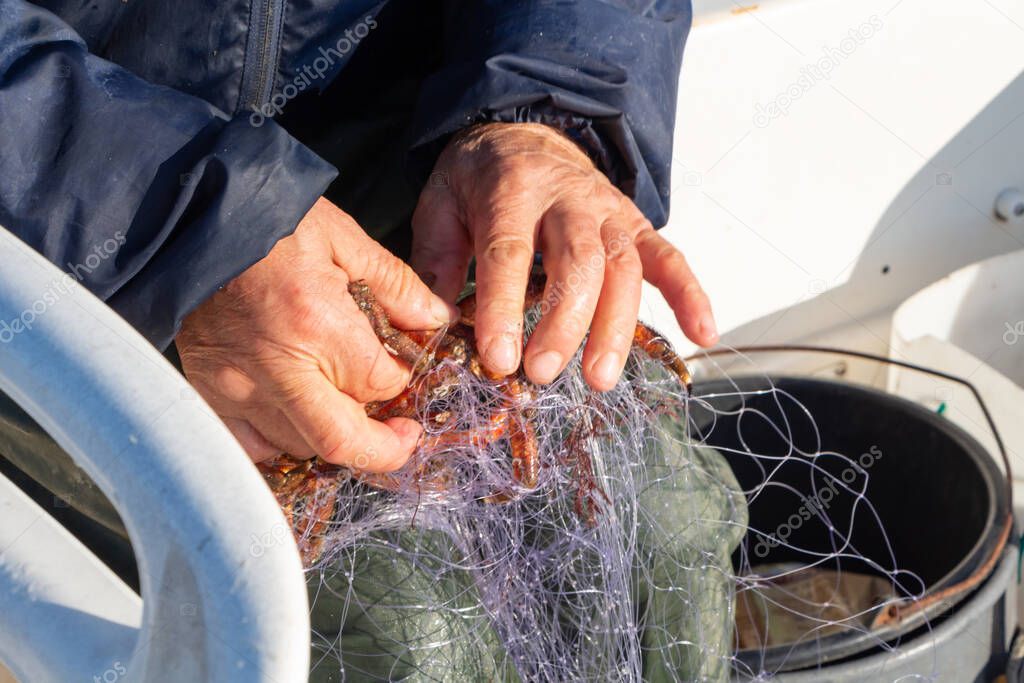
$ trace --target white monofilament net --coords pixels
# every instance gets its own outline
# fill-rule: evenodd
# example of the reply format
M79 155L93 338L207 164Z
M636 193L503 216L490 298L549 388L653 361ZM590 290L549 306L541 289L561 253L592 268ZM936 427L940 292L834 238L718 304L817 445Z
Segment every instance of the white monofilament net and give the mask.
M340 469L336 483L317 494L336 497L336 509L320 540L324 551L311 569L314 666L311 680L721 681L765 679L782 666L779 651L792 653L836 632L854 632L873 638L867 617L887 602L920 595L925 586L890 562L862 558L852 529L869 523L883 539L885 532L864 492L872 464L860 454L825 453L815 435L814 416L802 410L806 423L795 429L784 414L764 409L766 397L780 406L797 400L769 383L753 408L740 387L725 385L689 396L674 374L635 350L619 385L607 393L592 392L582 380L579 354L555 383L537 389L521 417L533 426L541 466L537 488L528 490L513 481L509 439L503 436L445 447L444 457L452 472L442 490L417 486L411 474L398 473L398 490L381 490L359 482ZM461 379L448 394L423 398L417 412L432 432L485 434L503 399L492 385L463 369ZM750 528L746 505L773 488L792 491L801 525L814 522L828 541L805 548L779 529ZM751 462L760 472L756 485L741 488L722 454ZM744 441L744 433L768 427L782 446L763 453ZM737 438L719 451L703 445L726 422ZM764 566L762 547L787 546L791 561ZM776 477L783 465L807 468L804 486ZM841 495L849 501L839 516L824 497ZM848 557L861 562L851 576L838 571ZM496 493L507 494L509 502L489 502Z

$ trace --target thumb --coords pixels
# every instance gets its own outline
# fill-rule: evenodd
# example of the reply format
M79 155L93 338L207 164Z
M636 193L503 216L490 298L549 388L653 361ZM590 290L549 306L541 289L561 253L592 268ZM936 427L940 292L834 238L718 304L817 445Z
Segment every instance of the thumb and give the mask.
M433 329L458 319L458 311L430 290L407 264L400 260L371 238L353 221L349 218L346 237L334 246L335 260L345 271L351 281L364 280L393 323L399 328L409 330Z

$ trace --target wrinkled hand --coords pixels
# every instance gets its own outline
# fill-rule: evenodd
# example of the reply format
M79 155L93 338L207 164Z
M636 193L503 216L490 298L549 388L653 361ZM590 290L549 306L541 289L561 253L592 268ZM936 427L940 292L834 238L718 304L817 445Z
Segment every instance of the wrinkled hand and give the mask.
M236 278L187 317L176 340L187 379L218 413L253 459L260 462L284 451L302 458L318 454L327 461L369 471L391 471L403 465L413 451L421 429L413 420L394 418L382 423L367 418L363 403L392 398L407 386L410 371L386 352L346 288L350 280L365 279L396 325L410 329L433 329L451 320L455 312L428 289L408 267L367 236L352 218L323 198L306 215L293 234L277 243L267 256Z
M682 254L655 231L639 210L597 169L586 154L559 132L541 124L486 124L456 137L440 156L429 184L423 190L413 220L413 267L445 299L452 302L464 282L471 257L476 256L477 303L475 324L477 343L486 366L493 372L509 374L519 366L524 298L535 251L540 251L548 278L541 309L542 317L524 352L526 373L533 382L550 383L565 367L590 329L583 359L584 377L598 391L613 388L623 369L633 338L644 278L659 289L673 309L685 334L703 347L714 344L718 337L709 302Z

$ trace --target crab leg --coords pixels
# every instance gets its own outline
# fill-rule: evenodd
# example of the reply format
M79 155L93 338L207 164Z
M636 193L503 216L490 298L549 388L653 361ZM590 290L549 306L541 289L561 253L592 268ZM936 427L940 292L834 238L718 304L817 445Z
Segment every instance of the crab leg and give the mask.
M329 475L324 473L313 460L300 460L285 454L261 465L263 475L278 501L295 538L303 565L308 568L321 556L323 548L324 535L334 515L340 478L335 474ZM301 505L301 512L295 509Z
M530 387L522 380L514 379L505 383L502 390L508 400L509 407L508 414L516 416L510 419L508 432L512 461L512 472L514 480L529 489L537 488L539 475L539 459L536 435L530 420L533 412L525 407L533 397Z
M314 478L302 495L304 505L300 526L296 526L293 508L286 511L286 517L295 534L300 556L304 566L309 567L321 556L326 537L324 533L329 526L334 515L337 501L335 478Z
M535 434L532 427L528 421L515 417L507 410L493 415L484 427L473 430L447 432L426 437L422 446L428 450L441 450L452 447L469 445L474 448L481 449L503 437L507 437L510 447L512 466L512 477L515 482L529 489L537 488L539 475L539 460Z
M359 308L367 317L376 335L393 354L410 365L415 375L431 364L434 355L426 348L412 339L408 334L393 327L387 314L373 295L365 281L359 280L349 283L348 290Z
M689 393L692 387L692 379L689 371L683 359L678 356L667 341L663 337L646 325L638 322L634 334L634 346L639 348L652 359L662 364L676 375Z

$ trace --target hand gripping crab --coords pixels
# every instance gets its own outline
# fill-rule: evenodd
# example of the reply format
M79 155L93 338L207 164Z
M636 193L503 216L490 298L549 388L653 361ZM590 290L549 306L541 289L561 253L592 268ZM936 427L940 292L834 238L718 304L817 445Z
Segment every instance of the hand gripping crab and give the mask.
M402 331L395 328L364 281L350 283L348 290L389 352L410 365L414 377L405 391L390 401L368 403L365 408L371 418L383 420L393 417L418 417L427 428L411 460L398 474L371 474L328 463L318 458L307 461L283 454L258 466L277 498L297 538L302 559L308 567L320 557L324 535L334 516L338 490L345 480L353 478L376 488L394 491L413 482L416 491L445 491L455 483L446 452L460 447L479 448L505 439L511 463L509 486L491 492L482 499L488 503L505 503L538 486L540 467L538 449L529 406L536 389L526 378L522 368L508 377L493 376L482 365L474 343L475 294L471 294L459 302L461 319L440 331ZM493 388L500 397L484 424L465 429L436 430L454 418L441 400L461 381L467 371ZM669 370L689 391L690 374L683 360L675 354L669 343L644 324L637 323L632 345ZM574 475L577 483L576 512L589 523L594 524L593 491L603 494L595 481L589 458L582 449L569 449L577 452ZM532 278L526 297L527 310L540 301L544 283L543 277ZM423 406L442 405L441 409L423 415Z

